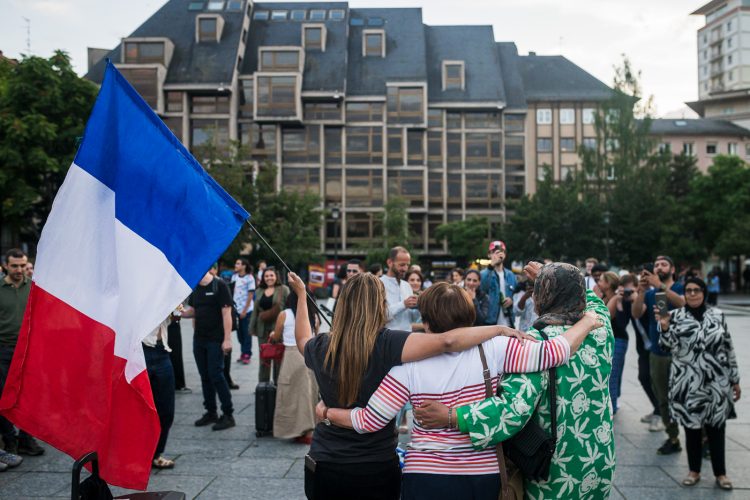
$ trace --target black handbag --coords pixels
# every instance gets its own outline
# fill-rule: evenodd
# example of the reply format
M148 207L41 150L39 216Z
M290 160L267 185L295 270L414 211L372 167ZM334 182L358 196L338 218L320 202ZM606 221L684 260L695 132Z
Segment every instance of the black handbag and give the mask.
M527 479L535 481L546 481L549 477L551 461L555 451L557 439L556 406L556 369L552 367L549 371L549 382L548 387L551 415L551 435L540 427L535 417L538 409L521 431L504 443L503 450L507 458L513 462ZM548 336L540 328L538 331L545 341L548 340ZM498 384L498 395L502 390L500 384Z

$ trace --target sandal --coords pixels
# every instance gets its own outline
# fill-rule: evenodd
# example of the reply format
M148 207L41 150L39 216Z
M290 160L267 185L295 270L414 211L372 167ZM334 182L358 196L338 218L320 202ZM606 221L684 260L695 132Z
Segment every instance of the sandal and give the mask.
M697 484L700 480L700 475L692 476L694 475L688 475L683 479L682 484L684 486L693 486Z
M167 459L162 456L160 456L153 460L152 463L153 468L158 469L170 469L174 468L175 464L174 460Z
M719 488L723 490L728 491L733 489L733 485L731 481L725 475L723 479L716 478L716 483Z

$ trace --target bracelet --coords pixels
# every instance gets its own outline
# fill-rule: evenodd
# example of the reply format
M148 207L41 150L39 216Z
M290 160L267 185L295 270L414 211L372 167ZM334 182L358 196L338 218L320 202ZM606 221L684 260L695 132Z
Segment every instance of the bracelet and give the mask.
M452 412L452 410L449 406L448 408L448 428L451 429L453 428L451 420Z

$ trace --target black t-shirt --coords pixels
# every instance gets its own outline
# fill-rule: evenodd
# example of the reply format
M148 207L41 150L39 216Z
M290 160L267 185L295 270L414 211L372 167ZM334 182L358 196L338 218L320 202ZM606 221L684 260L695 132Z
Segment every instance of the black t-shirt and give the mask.
M187 302L195 311L195 328L194 335L196 339L207 340L222 342L224 338L224 331L222 311L222 307L232 307L233 301L228 285L222 280L215 277L212 282L205 286L197 285Z
M398 440L393 420L386 427L374 433L359 434L353 430L318 423L309 454L316 460L324 462L351 463L381 462L393 459ZM400 365L404 345L410 333L385 329L378 335L357 395L357 399L351 407L365 407L369 399L392 367ZM314 372L323 401L329 408L343 408L338 399L338 384L324 367L324 363L330 337L327 333L316 336L306 343L304 354L305 363ZM335 369L330 372L335 374Z
M611 322L612 324L614 337L628 341L629 337L627 330L627 326L630 322L632 318L632 301L627 301L623 300L622 303L623 311L616 310L615 319Z

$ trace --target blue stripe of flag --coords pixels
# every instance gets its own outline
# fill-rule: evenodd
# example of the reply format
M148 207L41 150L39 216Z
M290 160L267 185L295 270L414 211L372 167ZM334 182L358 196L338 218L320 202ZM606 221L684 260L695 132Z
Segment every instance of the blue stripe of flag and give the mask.
M123 224L164 253L168 260L190 287L194 286L232 241L249 215L225 190L214 181L112 64L108 63L100 92L86 127L84 137L74 162L115 192L115 216Z

